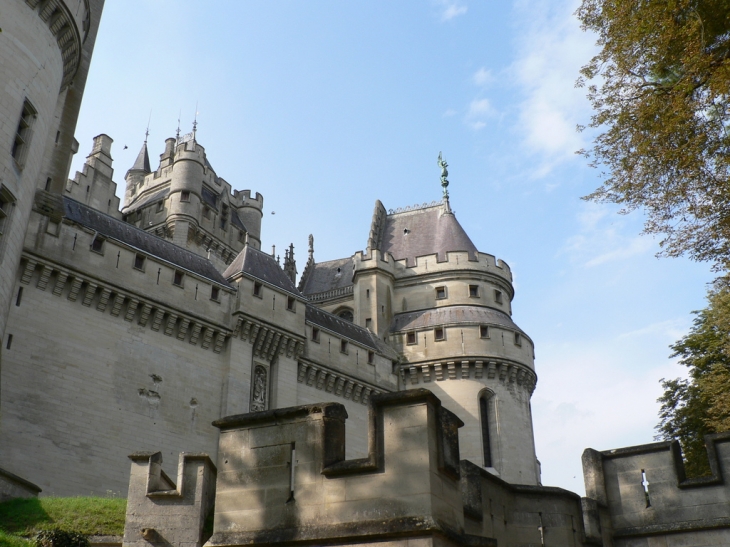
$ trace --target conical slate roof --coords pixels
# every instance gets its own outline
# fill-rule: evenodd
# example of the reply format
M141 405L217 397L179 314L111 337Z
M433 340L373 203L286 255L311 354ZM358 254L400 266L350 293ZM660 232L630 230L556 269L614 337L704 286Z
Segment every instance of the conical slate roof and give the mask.
M384 252L391 253L396 260L407 259L408 265L414 265L416 257L420 256L438 254L438 260L446 260L446 253L454 251L467 251L473 256L477 249L456 218L445 203L432 205L388 214L385 218L377 243L377 248Z
M293 283L272 256L256 249L249 245L246 245L224 272L223 277L230 280L240 273L244 273L261 280L284 291L301 297L301 293L297 290Z
M147 146L147 142L145 141L136 159L134 164L130 170L140 170L146 173L151 173L151 170Z

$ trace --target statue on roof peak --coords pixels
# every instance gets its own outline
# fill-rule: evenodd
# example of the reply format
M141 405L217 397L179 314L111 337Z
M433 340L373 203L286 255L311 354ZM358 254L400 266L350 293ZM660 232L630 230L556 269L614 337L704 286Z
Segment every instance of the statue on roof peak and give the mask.
M438 161L438 165L441 169L441 183L443 190L444 198L448 200L448 192L447 188L450 182L447 180L448 172L447 168L448 166L447 162L442 158L442 154L443 153L439 152Z

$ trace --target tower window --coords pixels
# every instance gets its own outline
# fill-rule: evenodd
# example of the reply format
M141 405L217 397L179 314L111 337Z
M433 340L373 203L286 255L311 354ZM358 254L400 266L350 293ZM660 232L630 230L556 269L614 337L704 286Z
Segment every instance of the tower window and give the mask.
M514 344L518 346L520 346L522 345L522 341L520 333L516 332L514 334Z
M11 154L15 161L18 168L22 169L25 163L32 134L32 126L37 113L29 101L25 100L23 106L14 141L12 147Z
M188 191L181 191L181 196L180 198L181 202L189 202L190 200L190 192Z
M487 325L480 325L480 338L489 338L489 329Z
M445 299L446 297L446 287L442 286L440 287L436 287L435 292L436 290L436 299Z
M374 352L372 351L368 351L368 364L374 364Z
M211 300L218 302L220 298L220 289L221 288L213 286L211 290Z
M253 295L257 297L262 298L262 284L259 282L254 282L254 284Z
M489 414L489 399L484 393L479 399L481 427L484 462L484 467L493 467L493 463L491 451L491 444L489 422L490 417Z
M134 264L134 268L138 270L144 271L145 260L146 258L145 256L140 254L136 254L135 257Z
M319 343L320 339L320 329L316 327L312 327L312 329L311 340L314 342Z
M341 353L346 354L348 353L348 342L345 340L341 340L340 347L340 351Z
M291 311L295 311L295 303L296 301L294 297L289 296L287 300L287 310Z
M478 298L479 296L479 286L477 285L469 285L469 296L474 298Z
M178 270L176 270L174 274L173 283L176 286L183 287L184 273Z
M91 246L91 250L97 253L103 254L103 250L104 238L103 238L98 235L96 235L92 241Z
M434 329L434 340L437 341L441 341L445 340L445 331L443 327L438 327Z
M156 212L162 212L164 208L164 201L160 200L162 201L158 201L156 205ZM185 200L181 198L181 201L189 201L189 194L188 196L188 200Z
M371 329L372 327L372 318L366 318L365 321L365 326L367 329Z
M495 289L494 292L494 299L496 303L502 305L503 301L502 291Z
M417 339L416 332L408 332L406 335L406 341L407 345L413 345L417 343Z

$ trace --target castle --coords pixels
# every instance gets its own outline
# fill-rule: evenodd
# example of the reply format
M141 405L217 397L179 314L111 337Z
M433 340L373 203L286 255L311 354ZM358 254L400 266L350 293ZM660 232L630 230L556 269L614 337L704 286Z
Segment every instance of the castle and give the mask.
M5 497L29 494L71 495L130 492L124 545L203 544L204 520L216 506L211 545L406 542L499 545L680 545L722 545L730 541L729 489L723 478L730 473L730 437L721 435L707 441L714 475L706 480L686 480L676 442L584 454L588 498L541 484L533 437L530 398L537 384L533 341L512 319L513 284L508 264L476 249L449 206L446 164L440 159L444 197L433 203L389 211L376 200L365 250L337 260L316 262L312 235L300 279L292 245L282 260L261 250L263 195L250 190L236 190L214 170L195 132L168 138L156 167L150 161L146 142L124 176L124 203L117 198L110 136L97 135L82 171L68 179L70 159L79 147L73 135L104 0L83 0L72 10L65 0L11 0L2 9L0 97L0 325L0 491ZM174 461L182 452L177 483L162 472L162 456Z

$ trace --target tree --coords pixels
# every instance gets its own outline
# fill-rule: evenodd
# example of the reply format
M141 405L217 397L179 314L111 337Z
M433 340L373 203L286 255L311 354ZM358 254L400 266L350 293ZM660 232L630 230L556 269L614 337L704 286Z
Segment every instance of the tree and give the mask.
M690 333L671 347L674 357L681 357L680 363L689 368L689 379L662 380L663 394L658 400L661 404L657 440L679 439L682 445L688 476L708 475L709 469L704 442L704 434L730 430L730 287L725 280L720 280L708 294L708 307L697 312Z
M584 0L576 13L584 29L597 33L600 51L582 70L577 86L595 80L587 89L594 111L589 126L600 131L590 151L579 151L591 160L591 165L603 168L603 185L583 199L620 204L624 213L642 208L648 213L643 232L661 236L662 256L677 256L685 254L694 260L714 262L717 270L730 265L730 109L730 0Z

